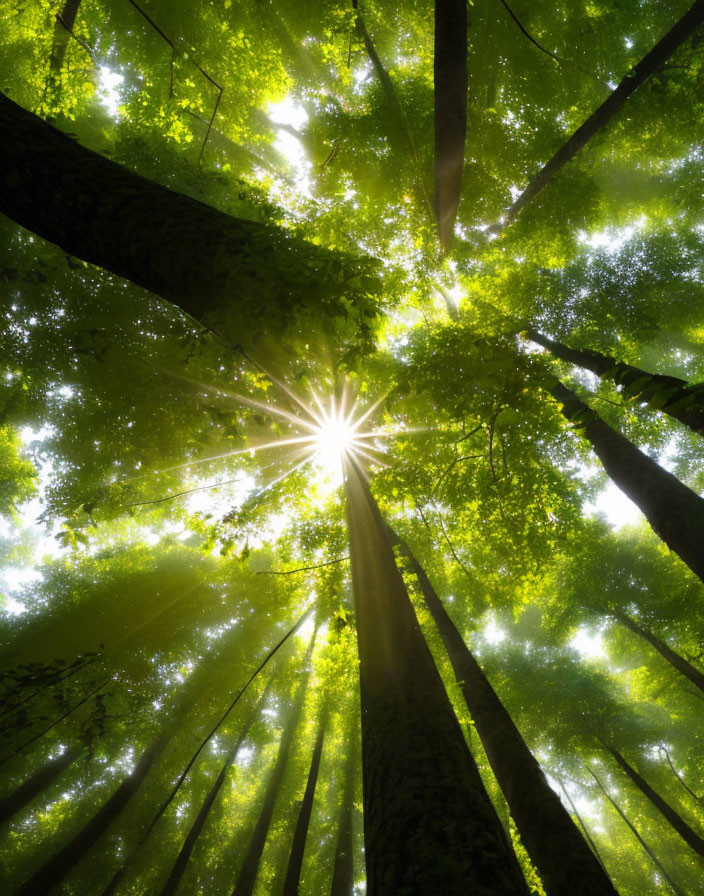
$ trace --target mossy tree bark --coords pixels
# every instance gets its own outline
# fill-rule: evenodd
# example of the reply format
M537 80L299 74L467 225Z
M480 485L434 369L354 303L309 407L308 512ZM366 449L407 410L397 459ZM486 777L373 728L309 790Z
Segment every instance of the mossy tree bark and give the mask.
M584 896L617 896L613 884L573 821L557 794L550 786L540 766L523 739L512 719L465 643L432 585L425 571L406 544L399 539L400 550L408 559L419 584L424 601L434 620L447 651L455 675L491 766L503 793L523 843L538 871L548 896L562 896L566 893Z
M358 464L348 458L345 473L352 576L360 662L365 849L368 895L405 894L416 896L461 896L473 891L488 896L527 894L526 884L464 738L441 679L422 634L393 553L390 536Z
M557 358L591 371L601 378L607 378L624 387L622 392L627 398L643 403L672 417L698 434L704 434L704 384L689 385L686 381L674 376L651 373L593 350L585 349L574 349L560 342L553 340L534 329L530 329L525 333L529 339L545 348Z
M366 335L374 309L368 293L377 288L369 268L351 256L326 250L292 237L282 229L234 217L141 176L84 147L0 93L0 211L19 224L79 258L142 286L222 333L231 343L247 343L259 333L292 326L302 312L323 317L356 314L362 336Z
M704 581L704 500L603 421L597 414L561 383L556 381L550 389L552 395L562 406L562 412L566 419L575 424L591 444L610 478L641 510L658 536Z

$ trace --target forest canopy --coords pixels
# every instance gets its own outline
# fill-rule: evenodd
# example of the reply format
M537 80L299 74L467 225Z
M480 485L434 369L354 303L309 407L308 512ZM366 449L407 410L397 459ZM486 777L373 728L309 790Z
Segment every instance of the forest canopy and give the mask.
M704 2L567 0L551 5L512 0L311 0L286 6L265 0L15 0L0 6L0 888L5 894L301 896L697 896L704 880L704 589L704 97Z

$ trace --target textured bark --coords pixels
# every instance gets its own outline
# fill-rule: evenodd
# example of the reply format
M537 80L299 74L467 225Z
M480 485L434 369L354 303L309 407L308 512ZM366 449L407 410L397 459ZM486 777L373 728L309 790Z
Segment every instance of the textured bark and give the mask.
M669 875L654 852L643 838L637 829L613 798L609 794L595 774L589 770L592 777L603 794L621 818L631 831L641 846L653 862L659 872L666 881L676 896L687 896L674 882Z
M0 801L0 825L26 806L55 781L80 755L81 751L69 749L59 756L45 763L30 777L10 794Z
M616 612L614 617L631 631L645 640L677 671L684 676L701 691L704 693L704 674L671 648L663 641L631 617L624 613Z
M363 274L356 260L293 238L281 229L234 217L138 175L84 147L0 94L0 211L18 223L79 258L103 268L153 292L221 332L232 342L247 341L261 331L279 330L291 323L299 312L350 316L349 306L334 297L336 287L349 298L360 294L360 287L344 288L347 281ZM361 278L374 289L372 280Z
M422 567L404 542L399 541L402 551L408 558L419 583L425 603L435 622L449 656L455 676L462 692L490 764L505 797L523 844L539 872L546 893L550 896L562 896L566 893L587 896L617 896L612 883L555 792L548 783L543 772L490 683L469 650Z
M368 896L438 896L457 896L474 893L490 896L527 894L525 882L465 741L440 676L422 634L393 554L390 536L359 467L350 459L346 465L347 514L360 665L365 848Z
M72 869L80 862L115 820L135 794L159 755L165 744L160 740L143 753L134 771L122 782L114 793L73 838L62 849L43 864L17 891L17 896L41 896L48 893L69 874Z
M704 841L679 814L675 809L666 802L624 758L616 749L610 747L609 751L620 767L643 794L668 822L671 826L690 847L700 855L704 857Z
M639 368L622 362L593 350L573 348L545 336L534 329L528 329L527 334L528 338L542 346L560 359L589 370L601 378L607 378L624 387L623 395L632 400L644 403L674 418L698 434L704 434L704 384L689 385L686 381L673 376L650 373Z
M277 798L286 768L293 740L302 711L310 675L310 661L315 639L314 633L306 656L305 667L291 710L282 733L274 766L269 778L260 812L231 896L249 896L253 893L260 862L268 834Z
M641 510L658 536L704 581L704 500L632 444L622 435L611 428L570 390L559 382L551 388L551 393L562 405L562 413L570 421L578 425L581 431L591 444L610 478Z
M441 245L446 249L450 248L453 239L454 225L460 199L466 135L468 91L467 64L467 0L435 0L434 81L435 181L434 207Z
M308 831L314 800L325 735L326 719L324 714L319 724L319 731L314 748L305 791L299 812L290 852L287 869L282 891L282 896L298 896L301 873Z
M167 881L158 896L168 896L176 892L177 888L184 873L191 854L220 792L238 752L248 735L252 725L256 719L268 695L271 684L270 680L250 713L247 721L238 737L226 756L219 773L205 798L197 815L187 835Z
M571 159L575 157L594 136L601 131L622 108L630 96L635 93L704 22L704 0L697 0L687 12L667 33L623 78L619 84L605 100L558 150L530 182L505 214L507 223L513 221ZM492 227L493 232L499 232L505 224Z

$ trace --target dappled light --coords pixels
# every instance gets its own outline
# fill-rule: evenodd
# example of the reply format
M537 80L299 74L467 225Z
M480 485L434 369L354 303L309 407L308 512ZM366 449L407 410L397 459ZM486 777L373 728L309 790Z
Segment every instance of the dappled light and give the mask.
M0 5L0 895L36 896L700 896L704 874L704 452L704 95L704 0L566 0L560 7L517 0L311 0L299 5L246 0L24 0Z

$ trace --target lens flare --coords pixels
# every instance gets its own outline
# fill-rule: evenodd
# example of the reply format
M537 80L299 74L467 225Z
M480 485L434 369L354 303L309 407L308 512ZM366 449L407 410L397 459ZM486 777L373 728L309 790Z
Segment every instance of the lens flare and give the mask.
M330 413L325 412L315 436L316 457L320 466L332 474L337 474L341 471L343 458L348 452L352 451L355 445L355 433L351 419L345 418L343 414L333 408Z

